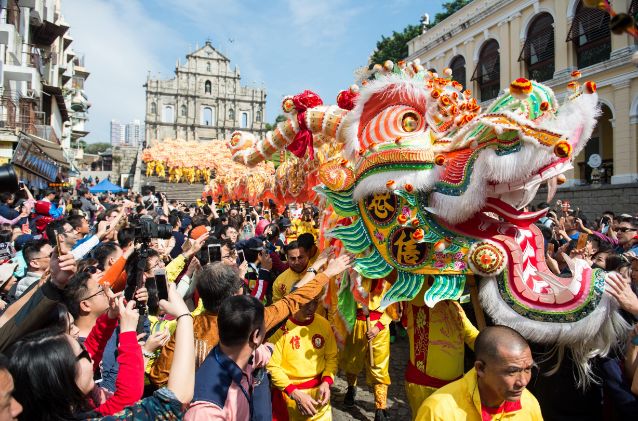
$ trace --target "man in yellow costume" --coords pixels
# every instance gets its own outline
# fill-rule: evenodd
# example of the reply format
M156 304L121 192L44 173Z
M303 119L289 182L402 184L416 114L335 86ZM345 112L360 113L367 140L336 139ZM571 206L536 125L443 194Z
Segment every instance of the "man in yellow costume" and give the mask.
M331 420L330 389L338 366L338 351L335 337L328 321L315 313L319 302L319 297L302 307L270 339L274 346L274 350L267 368L271 375L273 387L277 389L273 391L273 420Z
M155 161L149 161L147 164L146 172L146 176L148 177L152 176L155 169Z
M428 278L415 299L405 304L405 314L410 345L410 354L405 379L406 392L414 420L422 402L438 389L460 378L464 373L464 343L473 349L474 343L479 332L468 319L458 302L450 300L439 301L432 309L424 303L424 293L431 286L432 278Z
M175 182L178 183L180 182L182 175L182 171L181 167L177 166L175 169Z
M353 406L355 402L357 377L365 365L367 382L373 386L375 401L375 421L384 421L388 419L386 414L387 402L387 393L390 382L389 369L390 345L390 337L389 328L392 318L387 311L381 312L373 309L379 308L382 297L391 285L383 279L376 279L372 280L363 278L361 286L365 291L369 291L367 309L358 302L357 306L357 318L352 332L347 338L345 342L341 360L341 367L345 371L348 387L344 401L345 406ZM370 340L373 354L373 363L371 367L368 344ZM370 330L367 326L366 312L369 312Z
M301 280L307 272L316 272L321 269L313 266L318 255L314 237L310 234L301 235L298 240L294 241L286 246L287 260L289 268L279 275L273 284L272 293L272 301L275 302L279 300L289 293L295 284Z
M161 161L157 161L156 164L155 168L157 176L160 178L164 178L166 176L165 171L165 169L163 164Z

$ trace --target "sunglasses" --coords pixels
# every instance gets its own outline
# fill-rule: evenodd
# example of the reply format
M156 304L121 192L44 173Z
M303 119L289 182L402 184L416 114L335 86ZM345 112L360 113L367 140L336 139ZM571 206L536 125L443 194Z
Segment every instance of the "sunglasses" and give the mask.
M87 266L83 271L84 273L93 274L97 273L98 269L97 267L93 266Z
M86 349L82 347L82 351L76 357L76 361L78 362L82 360L82 359L86 359L90 362L92 362L92 359L90 355Z
M623 228L618 228L617 231L620 232L636 231L636 229L635 228L621 227Z
M99 287L98 291L95 293L79 301L83 301L88 300L94 297L105 293L104 289L101 287Z

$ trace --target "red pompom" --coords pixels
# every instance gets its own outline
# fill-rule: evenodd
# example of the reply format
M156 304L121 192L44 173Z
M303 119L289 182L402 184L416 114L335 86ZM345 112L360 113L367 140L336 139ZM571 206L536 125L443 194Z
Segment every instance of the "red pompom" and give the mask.
M349 89L347 90L343 90L338 94L337 99L337 105L342 109L351 110L355 107L357 98L358 98L359 94L358 92L353 92Z
M295 95L292 99L296 110L299 113L306 111L308 108L312 108L317 106L324 105L322 100L316 93L306 90L299 94Z

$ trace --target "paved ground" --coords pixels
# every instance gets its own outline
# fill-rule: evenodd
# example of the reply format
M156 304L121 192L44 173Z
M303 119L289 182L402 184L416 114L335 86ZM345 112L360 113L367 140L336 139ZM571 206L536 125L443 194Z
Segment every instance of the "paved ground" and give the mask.
M391 352L390 375L392 383L388 393L388 415L391 420L402 421L408 421L412 418L405 392L403 381L405 369L409 358L408 337L397 337L397 341L391 345ZM347 388L347 384L343 376L337 378L332 389L333 420L337 421L354 420L373 420L375 411L373 394L366 384L365 379L365 373L361 372L358 383L357 402L353 408L345 408L342 403Z

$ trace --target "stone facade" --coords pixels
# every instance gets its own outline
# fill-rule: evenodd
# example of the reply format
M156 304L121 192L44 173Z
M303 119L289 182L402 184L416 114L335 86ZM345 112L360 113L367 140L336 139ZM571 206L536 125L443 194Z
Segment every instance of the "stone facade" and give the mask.
M239 68L231 69L230 60L214 48L209 41L204 46L186 56L187 62L181 65L178 59L174 78L167 80L154 80L149 77L146 84L146 139L149 144L169 138L174 138L186 140L209 141L229 138L232 132L240 129L262 137L265 133L265 108L266 90L242 86Z
M578 68L582 73L581 81L592 80L597 83L602 115L588 145L575 159L574 170L567 173L568 181L567 186L590 184L592 170L587 164L591 155L596 154L602 158L602 182L615 184L636 183L638 179L638 71L630 58L637 47L634 39L626 34L618 35L610 34L603 12L582 7L580 0L476 0L409 42L409 60L419 59L426 68L442 73L446 67L452 68L456 79L463 77L462 84L471 90L484 105L490 102L481 96L486 93L491 97L504 91L514 79L520 77L541 80L552 88L561 102L568 93L566 87L572 71ZM616 11L633 13L638 10L638 0L613 0L613 6Z
M113 148L112 152L113 160L111 181L115 184L120 184L122 175L128 175L129 177L128 183L121 183L122 186L135 189L133 191L140 191L134 187L136 171L140 164L138 159L139 151L139 147L129 147L121 146Z

